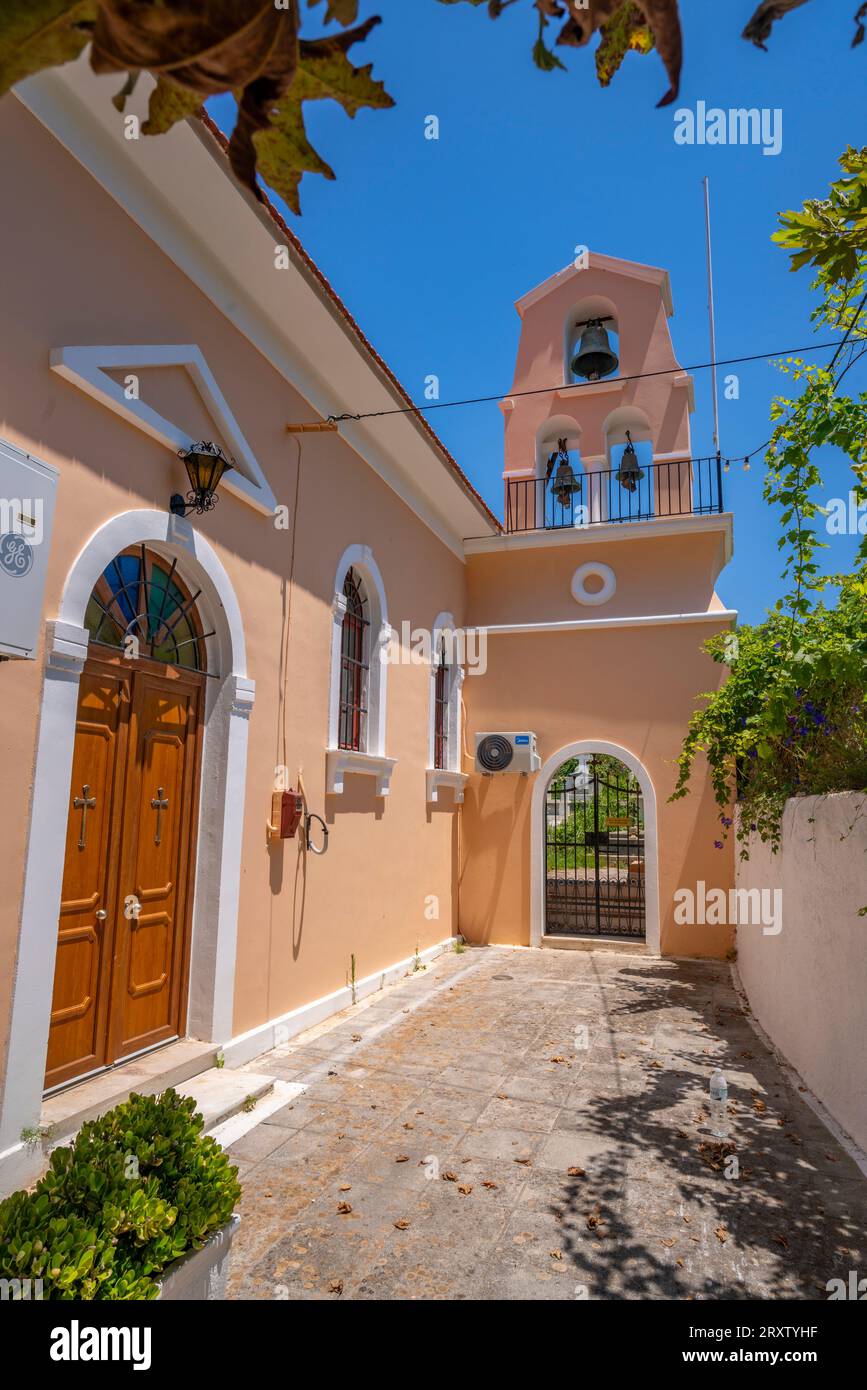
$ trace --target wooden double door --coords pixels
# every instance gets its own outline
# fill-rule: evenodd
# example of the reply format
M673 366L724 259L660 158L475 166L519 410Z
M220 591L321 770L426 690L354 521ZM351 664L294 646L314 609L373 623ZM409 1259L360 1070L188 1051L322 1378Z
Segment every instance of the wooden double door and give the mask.
M45 1089L68 1083L181 1034L185 1015L195 855L204 676L145 660L108 656L86 662L79 693Z

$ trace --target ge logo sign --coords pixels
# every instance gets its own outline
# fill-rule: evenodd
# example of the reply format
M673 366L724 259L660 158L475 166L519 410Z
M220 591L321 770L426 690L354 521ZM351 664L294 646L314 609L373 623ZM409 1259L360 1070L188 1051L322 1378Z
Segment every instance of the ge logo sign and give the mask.
M13 578L23 577L31 570L33 563L33 549L25 539L20 536L10 532L0 537L0 570Z

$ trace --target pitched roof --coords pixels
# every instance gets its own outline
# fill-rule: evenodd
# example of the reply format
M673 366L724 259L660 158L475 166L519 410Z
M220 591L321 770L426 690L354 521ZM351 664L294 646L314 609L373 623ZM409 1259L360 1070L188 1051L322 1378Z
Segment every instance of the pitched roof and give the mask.
M287 244L310 273L343 318L362 349L374 362L407 407L407 413L413 416L465 490L483 510L491 524L500 532L503 525L489 507L391 369L374 347L346 305L280 213L265 189L260 188L262 206L276 225ZM238 185L227 158L228 140L209 114L203 109L200 116L201 122L214 138L222 151L226 177Z
M659 285L668 318L674 314L669 272L665 269L590 251L587 255L587 268ZM515 301L515 306L520 316L530 307L569 280L578 278L585 272L572 263L547 278Z

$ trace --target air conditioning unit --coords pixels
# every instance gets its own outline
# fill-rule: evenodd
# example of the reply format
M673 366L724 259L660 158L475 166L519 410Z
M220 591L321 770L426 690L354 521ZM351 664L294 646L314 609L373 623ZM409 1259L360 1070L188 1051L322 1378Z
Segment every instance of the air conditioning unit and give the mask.
M539 770L541 760L536 750L536 735L531 732L521 732L503 733L476 733L475 770L485 775L504 772L525 774Z

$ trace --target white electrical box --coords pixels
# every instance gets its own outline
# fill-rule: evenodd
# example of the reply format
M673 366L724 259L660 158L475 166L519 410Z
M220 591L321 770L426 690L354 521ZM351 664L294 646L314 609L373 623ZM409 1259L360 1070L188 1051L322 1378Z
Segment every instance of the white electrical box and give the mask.
M43 619L43 599L54 512L58 470L38 460L12 444L0 439L0 657L34 659Z

